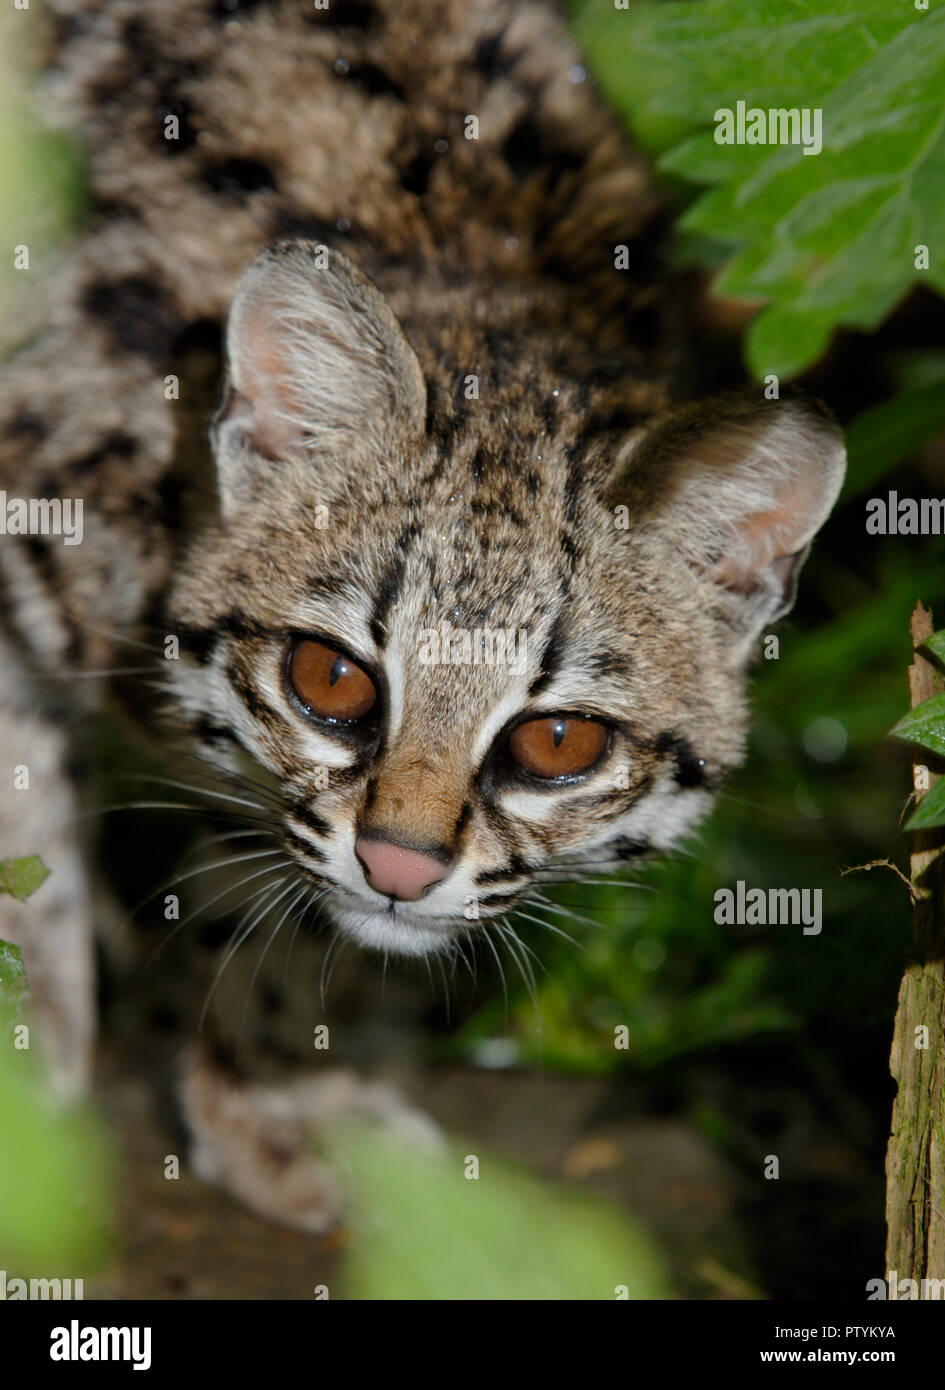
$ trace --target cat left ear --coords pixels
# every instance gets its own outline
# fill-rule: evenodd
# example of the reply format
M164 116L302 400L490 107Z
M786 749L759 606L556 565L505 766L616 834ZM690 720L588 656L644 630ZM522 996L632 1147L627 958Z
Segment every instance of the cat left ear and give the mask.
M766 624L786 613L793 604L799 572L813 538L833 508L845 474L845 451L840 430L825 409L798 394L772 403L740 393L684 407L657 424L636 444L614 487L615 499L628 504L631 523L659 529L702 578L715 586L714 592L746 637L752 641Z
M251 500L264 476L278 466L334 459L349 466L360 456L387 449L399 431L411 437L422 432L425 416L425 386L419 363L388 303L373 283L339 252L302 240L279 243L261 253L242 276L236 288L227 323L227 389L211 430L224 514L233 514Z

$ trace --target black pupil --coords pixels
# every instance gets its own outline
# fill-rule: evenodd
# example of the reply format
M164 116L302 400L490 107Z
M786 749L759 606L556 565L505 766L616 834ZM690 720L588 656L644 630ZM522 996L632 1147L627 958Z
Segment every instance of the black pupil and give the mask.
M553 744L556 749L560 746L565 734L567 721L563 720L559 720L555 722L553 733Z
M341 654L337 655L329 673L328 681L330 687L334 685L340 677L347 673L345 660Z

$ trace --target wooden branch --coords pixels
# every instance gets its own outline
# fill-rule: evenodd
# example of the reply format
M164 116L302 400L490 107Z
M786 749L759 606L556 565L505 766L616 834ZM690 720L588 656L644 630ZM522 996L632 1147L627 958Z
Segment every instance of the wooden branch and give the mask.
M911 953L900 987L889 1069L897 1084L886 1163L887 1278L895 1270L900 1289L905 1278L917 1281L916 1297L921 1297L922 1279L945 1279L945 858L943 829L915 832L909 870L914 892ZM945 682L933 664L916 650L909 672L910 699L913 707L943 690ZM923 759L931 756L916 746L913 764L913 789L917 803L938 778ZM914 650L933 632L932 614L917 603L910 626Z

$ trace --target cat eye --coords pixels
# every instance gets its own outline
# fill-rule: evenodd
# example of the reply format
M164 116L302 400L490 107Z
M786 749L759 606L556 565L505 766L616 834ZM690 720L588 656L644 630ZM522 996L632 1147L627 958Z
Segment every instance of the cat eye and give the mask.
M553 779L576 775L590 769L601 758L608 741L608 726L595 719L569 715L552 715L528 720L516 726L509 736L509 752L514 762L529 773L540 778Z
M325 643L310 639L302 639L296 643L289 657L287 675L293 691L307 712L323 719L339 723L353 723L366 717L375 706L378 696L374 683L364 670L345 654Z

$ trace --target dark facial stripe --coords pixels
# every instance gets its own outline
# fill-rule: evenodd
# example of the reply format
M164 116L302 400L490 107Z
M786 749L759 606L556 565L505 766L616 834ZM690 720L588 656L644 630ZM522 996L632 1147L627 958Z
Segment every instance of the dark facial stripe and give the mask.
M395 548L397 557L388 572L382 579L379 585L369 624L372 637L378 646L382 646L386 638L386 625L389 614L399 594L406 568L406 553L409 546L419 533L419 526L414 523L404 528L397 540Z
M555 620L541 658L541 671L530 687L529 694L533 696L546 688L561 668L563 657L563 628L559 615Z
M675 762L674 778L679 787L686 788L705 786L709 779L705 769L705 760L698 758L685 737L672 731L664 731L655 739L654 750L659 756L669 755Z
M524 877L532 872L532 866L518 856L513 854L507 865L484 871L477 875L474 883L479 886L505 882Z
M306 857L313 859L317 862L326 863L329 857L318 847L288 827L283 830L283 836L287 845Z
M520 889L517 888L503 892L497 892L483 896L479 898L479 906L492 907L510 903L516 899L520 893Z
M290 726L287 720L269 704L259 693L246 673L232 662L227 667L225 673L232 687L240 697L252 716L269 729L281 731L286 737L290 732Z
M289 817L310 829L316 834L324 838L330 838L332 831L330 822L313 810L306 799L296 799L287 806L286 813Z

